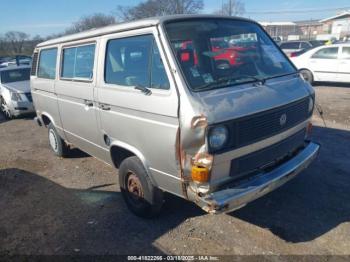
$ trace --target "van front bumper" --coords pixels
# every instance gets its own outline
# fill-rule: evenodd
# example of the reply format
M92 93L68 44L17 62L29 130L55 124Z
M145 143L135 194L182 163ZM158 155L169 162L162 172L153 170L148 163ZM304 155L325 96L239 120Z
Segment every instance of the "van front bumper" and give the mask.
M20 102L13 102L12 100L12 103L8 104L11 114L16 117L22 115L35 113L35 110L32 102L26 102L28 101Z
M296 156L267 173L260 174L248 180L222 190L211 193L206 196L200 197L196 199L196 203L204 210L210 213L217 213L233 211L262 196L270 192L279 187L297 175L304 169L317 157L320 147L318 144L310 142L303 150L299 152Z

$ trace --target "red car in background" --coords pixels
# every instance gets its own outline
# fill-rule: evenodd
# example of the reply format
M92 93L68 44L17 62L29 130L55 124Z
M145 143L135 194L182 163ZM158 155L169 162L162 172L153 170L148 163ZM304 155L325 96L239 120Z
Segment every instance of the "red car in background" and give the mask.
M217 65L223 67L227 67L227 68L231 67L238 66L244 63L242 58L243 56L241 52L246 51L251 49L251 47L232 46L227 42L223 40L216 39L212 39L211 42L212 46L213 58L218 62ZM185 41L181 43L181 50L194 50L193 45L192 41ZM190 58L190 54L183 52L180 58L182 62L188 61ZM194 65L198 64L198 58L196 52L194 51Z

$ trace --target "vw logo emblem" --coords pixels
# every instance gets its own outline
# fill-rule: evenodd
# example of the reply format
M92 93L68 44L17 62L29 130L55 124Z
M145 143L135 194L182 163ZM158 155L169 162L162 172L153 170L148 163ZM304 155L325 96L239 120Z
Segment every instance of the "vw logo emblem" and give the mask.
M281 126L284 126L286 124L287 120L287 116L285 113L281 115L279 121Z

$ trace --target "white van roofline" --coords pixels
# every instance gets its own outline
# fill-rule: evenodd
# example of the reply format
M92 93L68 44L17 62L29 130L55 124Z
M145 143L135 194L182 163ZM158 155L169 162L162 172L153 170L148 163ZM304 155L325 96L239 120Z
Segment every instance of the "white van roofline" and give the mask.
M222 18L238 20L248 21L256 23L256 22L249 19L238 17L214 15L169 15L167 16L157 17L153 17L129 22L125 22L95 29L93 29L74 34L68 35L61 37L49 40L38 44L37 48L53 45L61 43L68 42L90 38L108 34L120 32L128 30L136 29L154 26L166 22L176 20L195 18L213 18L222 19Z

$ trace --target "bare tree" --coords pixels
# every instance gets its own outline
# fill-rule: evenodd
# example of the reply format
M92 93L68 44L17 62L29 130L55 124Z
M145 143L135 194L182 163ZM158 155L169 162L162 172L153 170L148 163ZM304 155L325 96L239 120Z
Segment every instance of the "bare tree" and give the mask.
M176 14L193 14L197 13L201 10L202 10L204 6L203 1L193 0L175 0L171 1L166 1L170 4L169 5L168 11L173 13Z
M118 6L116 12L117 17L121 20L126 21L134 20L139 19L156 16L161 16L175 14L192 14L197 13L202 10L204 5L202 0L148 0L133 7Z
M226 1L222 0L222 5L221 9L214 12L215 14L219 14L229 16L234 16L243 15L245 12L245 6L243 2L239 0L224 0Z
M92 15L81 17L78 21L74 22L72 26L66 29L65 34L69 34L76 33L95 28L97 28L117 23L114 17L110 15L106 15L101 13L97 13Z
M0 36L0 56L3 55L5 55L7 52L8 46L7 48L8 44L5 40L4 37Z
M4 42L5 40L9 45L8 49L10 53L15 54L21 54L23 51L23 46L25 41L28 40L29 36L29 35L23 32L15 31L10 31L5 34Z
M28 40L24 43L24 54L32 54L34 49L39 43L44 41L44 37L43 39L40 35L35 35L34 37Z

